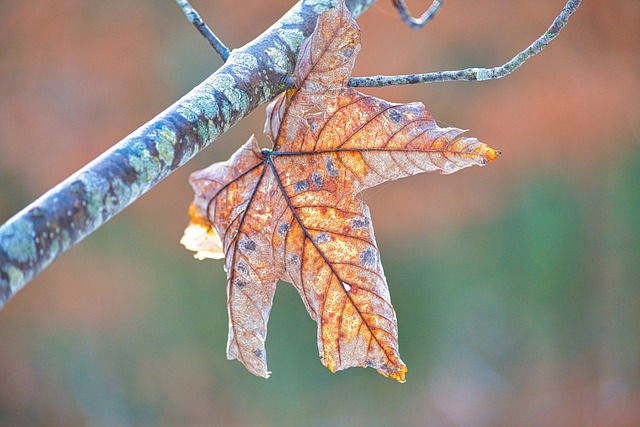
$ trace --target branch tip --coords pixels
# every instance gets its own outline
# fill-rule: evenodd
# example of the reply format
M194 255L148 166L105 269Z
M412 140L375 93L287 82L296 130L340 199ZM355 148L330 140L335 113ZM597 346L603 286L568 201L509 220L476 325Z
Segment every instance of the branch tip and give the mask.
M191 5L188 0L176 0L176 3L180 6L188 21L192 23L201 34L225 62L228 58L230 54L230 51L218 37L216 36L202 19L199 14Z

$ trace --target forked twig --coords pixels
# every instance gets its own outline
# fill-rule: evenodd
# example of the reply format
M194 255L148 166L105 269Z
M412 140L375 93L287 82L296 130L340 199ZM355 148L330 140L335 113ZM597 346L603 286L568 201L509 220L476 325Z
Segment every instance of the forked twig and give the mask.
M202 19L199 14L190 4L188 0L176 0L177 4L180 6L188 20L193 24L209 43L225 62L228 58L230 54L230 51L218 37L216 36Z
M412 29L420 29L433 19L444 3L444 0L434 0L432 4L420 18L414 18L409 11L404 0L393 0L394 5L398 11L403 21L409 25Z
M543 50L559 33L565 25L570 17L579 7L581 0L568 0L561 13L557 16L548 30L528 47L502 66L491 68L469 68L461 70L436 72L419 74L388 76L357 77L349 79L349 86L356 87L380 87L398 85L454 81L481 81L501 78L510 74L530 58Z

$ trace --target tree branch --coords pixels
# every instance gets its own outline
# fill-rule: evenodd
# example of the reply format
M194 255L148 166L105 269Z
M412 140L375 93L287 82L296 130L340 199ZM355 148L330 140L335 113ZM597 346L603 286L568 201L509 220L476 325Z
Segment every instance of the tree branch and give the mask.
M412 17L404 0L393 0L394 5L398 11L403 21L409 25L412 29L420 29L433 19L444 3L444 0L434 0L432 4L419 19Z
M349 80L349 85L353 87L381 87L388 86L453 81L478 81L502 78L512 73L530 58L543 50L559 33L565 25L570 17L579 7L581 0L568 0L561 13L557 16L548 30L528 47L502 66L491 68L470 68L462 70L434 72L430 73L393 76L356 77Z
M59 256L103 224L193 157L255 108L270 100L282 90L280 83L284 77L292 72L300 45L313 30L318 15L336 4L331 0L301 1L267 31L250 43L232 52L223 66L181 99L86 166L39 198L0 226L0 308L30 280ZM376 0L346 0L354 16L358 16Z
M224 44L211 30L208 26L202 19L199 14L191 5L188 0L176 0L177 3L181 8L187 18L204 37L224 61L227 61L230 54L230 51Z

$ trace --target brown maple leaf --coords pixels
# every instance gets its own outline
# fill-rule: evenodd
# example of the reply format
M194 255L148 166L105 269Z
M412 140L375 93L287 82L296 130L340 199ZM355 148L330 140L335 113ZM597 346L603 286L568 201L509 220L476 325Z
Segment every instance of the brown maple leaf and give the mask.
M190 207L191 221L182 240L186 247L197 252L196 257L225 258L229 320L227 358L240 360L254 375L268 377L265 346L267 323L277 282L280 278L295 285L311 317L318 323L317 338L322 362L333 372L355 366L371 366L382 374L403 382L407 370L398 353L397 324L373 231L368 207L354 195L367 188L416 173L438 170L442 173L450 173L472 165L483 165L495 159L499 153L472 138L458 137L463 131L453 128L439 128L421 103L394 104L362 94L346 86L360 46L359 29L342 1L339 6L324 13L319 19L314 34L302 45L294 75L297 89L289 90L268 106L265 131L274 144L271 150L261 150L253 136L228 160L192 174L190 182L197 194Z

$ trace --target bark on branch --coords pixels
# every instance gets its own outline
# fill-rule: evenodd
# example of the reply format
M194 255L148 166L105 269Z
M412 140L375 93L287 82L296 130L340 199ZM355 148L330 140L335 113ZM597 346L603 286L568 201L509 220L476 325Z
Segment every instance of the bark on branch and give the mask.
M96 159L22 210L0 227L0 308L30 280L59 256L103 224L193 157L259 105L269 101L282 90L281 80L292 72L300 45L313 29L318 15L336 4L331 0L307 0L297 4L268 30L252 42L232 52L223 66L185 96ZM358 16L376 0L346 0L354 16Z

